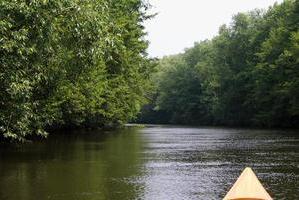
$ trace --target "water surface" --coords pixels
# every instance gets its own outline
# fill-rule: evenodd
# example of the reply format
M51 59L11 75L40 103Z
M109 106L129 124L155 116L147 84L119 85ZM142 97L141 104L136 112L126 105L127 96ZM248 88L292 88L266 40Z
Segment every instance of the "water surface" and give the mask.
M206 199L222 199L246 165L252 167L271 195L276 199L299 199L299 131L265 130L235 129L221 128L204 128L165 126L151 126L144 128L126 128L125 130L105 133L98 131L52 135L45 141L11 147L0 146L0 200L32 200L39 199L62 200L102 200L139 199L154 200L177 199L191 200Z

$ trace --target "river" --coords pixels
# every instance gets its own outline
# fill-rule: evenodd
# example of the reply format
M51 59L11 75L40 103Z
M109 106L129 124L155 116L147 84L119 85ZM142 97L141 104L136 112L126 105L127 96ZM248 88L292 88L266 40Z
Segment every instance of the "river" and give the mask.
M299 199L299 131L269 130L258 130L225 128L162 126L148 126L144 128L126 128L122 130L111 132L92 131L57 134L50 135L47 140L15 146L0 146L0 200L7 200L123 200L127 199L164 200L185 200L222 199L244 168L248 166L252 167L269 193L276 199Z

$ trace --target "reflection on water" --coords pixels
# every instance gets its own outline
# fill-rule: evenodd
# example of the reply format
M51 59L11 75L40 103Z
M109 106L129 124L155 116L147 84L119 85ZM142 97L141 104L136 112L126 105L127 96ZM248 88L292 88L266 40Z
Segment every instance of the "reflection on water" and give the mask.
M270 193L277 199L299 199L299 134L293 131L272 131L241 129L175 127L167 126L154 126L145 128L129 128L125 130L111 133L81 133L70 135L51 135L47 141L7 148L0 147L0 200L17 200L45 199L56 200L95 200L146 199L150 200L181 199L221 199L232 185L245 166L252 167Z

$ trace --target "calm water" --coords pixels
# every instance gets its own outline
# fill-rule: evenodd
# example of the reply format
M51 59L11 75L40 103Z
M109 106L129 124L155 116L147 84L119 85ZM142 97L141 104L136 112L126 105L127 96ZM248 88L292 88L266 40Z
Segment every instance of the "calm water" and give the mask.
M47 141L7 148L0 147L0 200L7 200L99 200L104 199L111 200L134 199L159 200L221 199L232 185L245 166L252 167L265 186L275 199L299 199L299 132L293 131L275 131L236 129L153 126L145 128L128 128L122 131L110 133L79 133L71 135L52 135Z

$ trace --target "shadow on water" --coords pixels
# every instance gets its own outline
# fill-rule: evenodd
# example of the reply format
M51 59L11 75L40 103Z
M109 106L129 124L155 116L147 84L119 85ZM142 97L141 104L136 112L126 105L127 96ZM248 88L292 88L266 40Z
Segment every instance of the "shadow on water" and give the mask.
M73 132L69 134L59 134L51 135L48 140L6 148L0 148L0 200L23 200L40 199L63 200L92 200L105 199L109 200L130 199L162 200L167 199L221 199L232 185L245 166L251 166L275 199L299 199L299 136L298 131L238 129L199 127L160 126L150 126L143 128L129 128L122 130L105 133L101 132Z
M31 144L26 144L8 149L1 149L0 166L0 199L5 200L20 199L24 200L39 199L50 199L61 200L86 199L90 200L97 199L135 199L137 194L141 186L128 181L133 177L140 174L139 170L140 160L137 153L141 151L142 143L136 131L130 128L130 131L126 130L120 133L116 132L112 132L108 134L83 133L55 135L50 136L47 141Z

